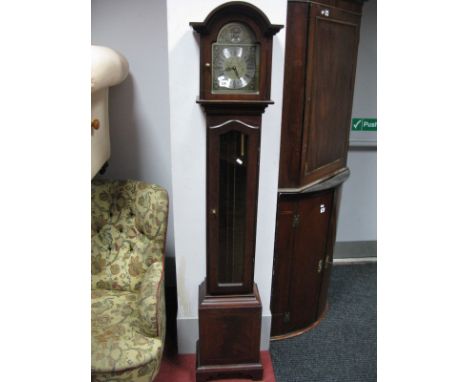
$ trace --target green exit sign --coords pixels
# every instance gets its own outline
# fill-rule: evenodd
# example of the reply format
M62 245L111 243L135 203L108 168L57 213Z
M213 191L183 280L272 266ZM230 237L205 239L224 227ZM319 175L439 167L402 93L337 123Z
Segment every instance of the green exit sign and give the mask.
M377 119L375 118L353 118L352 121L352 131L377 131Z

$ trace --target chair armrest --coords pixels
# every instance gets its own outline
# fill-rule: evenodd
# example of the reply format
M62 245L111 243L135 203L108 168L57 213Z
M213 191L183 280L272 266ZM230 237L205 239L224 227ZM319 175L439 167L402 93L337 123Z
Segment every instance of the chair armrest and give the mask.
M139 314L140 326L144 333L153 337L160 337L164 342L165 332L165 323L166 319L165 308L164 277L163 262L155 262L145 272L138 295L137 305Z
M124 81L128 74L129 70L129 65L127 60L123 55L108 47L92 45L91 48L91 94L99 90L116 85Z

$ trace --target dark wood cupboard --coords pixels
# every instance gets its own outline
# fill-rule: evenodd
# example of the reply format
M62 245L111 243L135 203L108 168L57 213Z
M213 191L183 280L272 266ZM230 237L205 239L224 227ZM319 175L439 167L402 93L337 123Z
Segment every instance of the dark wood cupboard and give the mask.
M341 185L350 174L346 167L361 17L362 1L352 0L335 0L301 1L289 0L288 4L283 99L283 104L277 220L271 304L272 320L272 336L276 337L300 332L313 326L326 310L327 293L334 246Z
M345 170L338 175L312 187L301 193L278 193L278 203L271 301L272 323L271 336L276 337L287 336L292 333L299 334L312 327L325 312L327 304L327 295L333 257L333 252L336 235L336 227L341 191L341 185L349 175L349 170Z
M324 3L288 1L285 62L285 73L283 95L283 107L279 188L300 188L335 173L346 166L349 130L351 115L360 21L357 4L350 1L330 1L322 0ZM341 9L334 5L339 4L345 8Z

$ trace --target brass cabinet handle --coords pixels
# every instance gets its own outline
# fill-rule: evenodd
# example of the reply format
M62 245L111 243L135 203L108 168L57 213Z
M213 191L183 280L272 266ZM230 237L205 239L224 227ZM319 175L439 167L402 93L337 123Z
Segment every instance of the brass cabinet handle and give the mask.
M100 126L100 121L96 118L97 119L93 119L91 123L92 128L96 130L98 130Z

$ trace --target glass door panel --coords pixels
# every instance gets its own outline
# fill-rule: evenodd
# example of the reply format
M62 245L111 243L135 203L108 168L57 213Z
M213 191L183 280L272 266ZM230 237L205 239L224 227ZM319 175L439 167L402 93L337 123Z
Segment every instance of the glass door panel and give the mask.
M246 217L247 180L248 142L248 136L238 131L230 131L220 136L219 196L219 240L218 263L218 284L237 284L243 282L244 272Z

